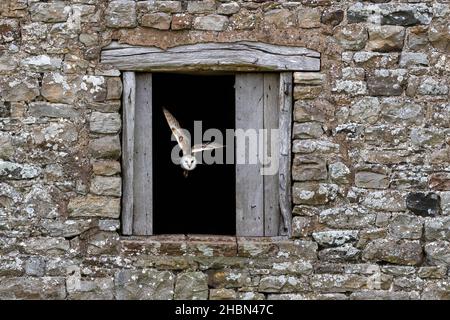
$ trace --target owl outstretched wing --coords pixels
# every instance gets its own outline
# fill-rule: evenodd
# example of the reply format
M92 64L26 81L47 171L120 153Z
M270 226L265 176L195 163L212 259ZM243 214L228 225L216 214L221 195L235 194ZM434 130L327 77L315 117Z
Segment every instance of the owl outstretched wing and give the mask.
M190 154L190 142L188 137L180 126L179 123L176 119L167 109L163 108L163 111L168 124L180 147L184 155Z
M208 142L201 144L197 144L192 147L192 153L194 153L209 150L220 148L221 148L225 147L221 144L220 144L213 142Z

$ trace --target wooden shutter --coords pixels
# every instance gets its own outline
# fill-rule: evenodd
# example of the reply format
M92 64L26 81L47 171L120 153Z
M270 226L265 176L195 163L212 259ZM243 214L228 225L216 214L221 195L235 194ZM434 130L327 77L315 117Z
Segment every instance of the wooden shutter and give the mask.
M277 139L277 137L272 136L270 130L274 129L278 129L279 123L279 109L278 105L279 99L279 74L269 73L264 74L264 127L267 131L267 135L264 135L264 157L276 157L279 159L279 149L272 150L272 143L271 138ZM279 191L278 174L263 176L264 186L264 236L276 236L279 234L280 222L279 197ZM267 163L267 159L264 159L264 163Z
M122 143L123 154L122 158L123 164L123 188L122 211L122 233L125 235L151 235L153 232L153 217L152 210L153 203L152 174L152 75L148 73L123 72L123 122Z
M260 173L261 166L259 162L255 164L240 164L236 163L236 234L239 236L264 236L264 184L263 177ZM260 73L252 73L248 74L240 74L236 75L235 85L236 95L236 122L235 120L236 129L244 129L242 130L255 129L257 130L263 127L264 119L263 115L264 105L264 75ZM236 153L236 157L240 156Z
M290 153L292 98L292 92L286 89L289 85L292 86L292 73L277 74L273 73L249 73L236 75L236 129L280 129L287 132L280 133L280 140L276 149L271 151L270 130L263 143L264 155L277 156L280 163L280 174L270 175L261 175L260 170L263 164L236 164L236 235L241 236L275 236L288 233L289 228L286 210L290 210ZM283 204L283 212L280 211L280 204Z

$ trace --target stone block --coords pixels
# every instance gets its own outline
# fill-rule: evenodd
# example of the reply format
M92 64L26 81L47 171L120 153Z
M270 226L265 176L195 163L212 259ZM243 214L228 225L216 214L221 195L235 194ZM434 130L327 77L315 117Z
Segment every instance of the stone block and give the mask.
M131 28L137 26L136 16L136 2L127 0L114 0L109 3L105 13L106 21L106 26L113 28Z
M195 17L193 24L194 29L200 30L211 31L224 31L226 28L228 24L228 18L225 16L213 14L210 15Z
M178 300L206 300L208 297L208 283L207 274L200 272L187 272L178 274L175 285L174 298Z
M120 199L100 196L88 195L86 196L80 196L73 198L69 200L68 208L69 216L74 217L95 217L114 218L118 218L120 214Z

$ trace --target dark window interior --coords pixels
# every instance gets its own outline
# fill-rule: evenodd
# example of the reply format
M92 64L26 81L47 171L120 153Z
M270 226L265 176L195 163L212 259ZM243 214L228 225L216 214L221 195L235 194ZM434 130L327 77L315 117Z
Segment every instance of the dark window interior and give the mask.
M171 140L171 132L162 113L162 106L166 107L177 119L182 127L188 130L193 136L194 120L203 121L203 131L209 128L216 128L222 131L225 138L225 129L235 129L235 94L234 87L235 77L231 75L194 75L161 73L153 75L153 139L154 209L153 213L154 229L154 234L202 234L235 235L235 166L231 164L199 164L194 170L189 172L188 177L184 177L182 168L171 161L171 152L177 142Z

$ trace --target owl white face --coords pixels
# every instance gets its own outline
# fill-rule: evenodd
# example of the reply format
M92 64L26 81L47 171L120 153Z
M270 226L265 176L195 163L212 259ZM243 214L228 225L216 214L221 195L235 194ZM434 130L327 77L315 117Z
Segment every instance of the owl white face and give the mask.
M185 155L181 158L180 163L181 167L186 170L190 171L196 168L197 162L196 158L192 155Z

